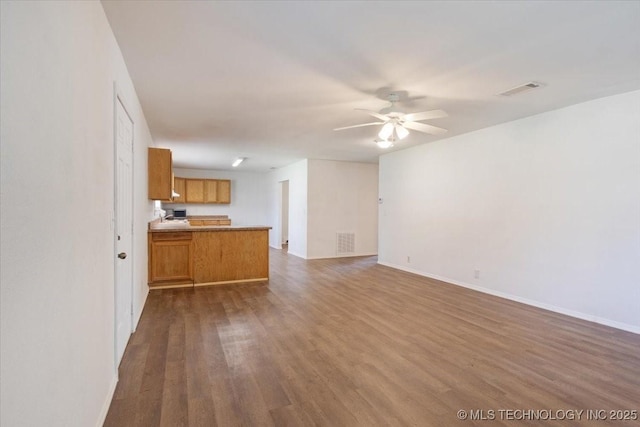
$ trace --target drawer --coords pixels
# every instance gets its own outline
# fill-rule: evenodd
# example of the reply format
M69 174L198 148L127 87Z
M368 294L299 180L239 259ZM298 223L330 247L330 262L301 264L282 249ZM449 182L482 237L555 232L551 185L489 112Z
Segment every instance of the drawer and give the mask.
M157 232L152 234L152 240L155 241L180 240L192 240L192 232Z

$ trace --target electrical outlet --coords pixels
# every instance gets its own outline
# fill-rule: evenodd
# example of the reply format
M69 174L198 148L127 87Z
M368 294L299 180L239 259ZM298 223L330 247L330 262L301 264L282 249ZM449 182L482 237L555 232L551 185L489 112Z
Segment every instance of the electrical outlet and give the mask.
M480 270L476 269L475 271L474 269L474 277L475 279L479 279L480 277Z

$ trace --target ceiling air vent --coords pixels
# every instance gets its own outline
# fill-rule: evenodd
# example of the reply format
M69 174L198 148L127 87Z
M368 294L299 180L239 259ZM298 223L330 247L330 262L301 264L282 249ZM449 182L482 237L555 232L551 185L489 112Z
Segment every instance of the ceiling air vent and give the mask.
M542 85L541 83L535 82L532 81L515 87L508 90L499 94L501 96L511 96L527 91L541 87Z

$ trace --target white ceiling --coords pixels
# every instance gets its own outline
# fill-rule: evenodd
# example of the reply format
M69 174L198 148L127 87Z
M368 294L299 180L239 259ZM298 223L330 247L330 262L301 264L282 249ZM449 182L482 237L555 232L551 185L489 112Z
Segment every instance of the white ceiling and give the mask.
M589 1L414 2L174 1L101 1L131 74L156 145L172 149L176 167L227 169L236 157L249 158L238 170L264 171L306 158L375 162L383 152L373 142L379 127L373 126L335 132L332 128L376 121L353 108L379 110L389 104L384 100L389 91L401 91L401 107L405 113L444 108L450 116L427 122L450 130L440 137L414 132L392 149L406 148L604 96L640 89L640 1ZM543 88L511 97L496 96L500 92L530 81L543 82Z

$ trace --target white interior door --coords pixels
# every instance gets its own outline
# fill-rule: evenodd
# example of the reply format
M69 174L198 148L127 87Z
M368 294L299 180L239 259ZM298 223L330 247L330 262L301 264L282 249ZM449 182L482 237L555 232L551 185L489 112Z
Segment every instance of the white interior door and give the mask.
M122 104L120 99L116 96L115 151L116 151L115 216L115 247L116 251L115 266L115 361L117 367L121 360L132 331L132 296L133 274L132 250L133 230L133 173L132 169L133 157L133 123Z

